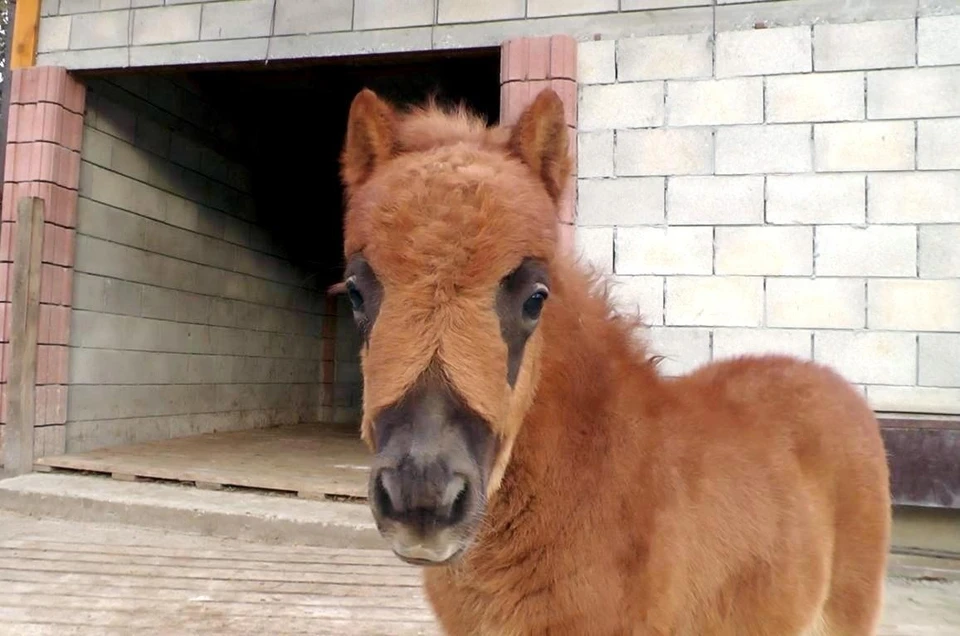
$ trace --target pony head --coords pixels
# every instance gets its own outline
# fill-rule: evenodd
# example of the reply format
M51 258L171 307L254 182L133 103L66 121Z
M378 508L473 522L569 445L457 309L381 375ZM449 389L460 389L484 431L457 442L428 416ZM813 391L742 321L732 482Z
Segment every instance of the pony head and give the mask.
M401 113L369 90L361 91L352 102L340 167L346 195L344 242L346 264L343 284L362 338L363 408L361 435L374 454L369 487L369 503L380 531L400 559L417 564L446 564L463 554L478 531L489 498L496 493L537 386L543 338L541 324L551 316L551 279L557 244L557 209L571 170L564 107L556 93L545 88L512 127L490 127L463 109L444 110L432 104Z

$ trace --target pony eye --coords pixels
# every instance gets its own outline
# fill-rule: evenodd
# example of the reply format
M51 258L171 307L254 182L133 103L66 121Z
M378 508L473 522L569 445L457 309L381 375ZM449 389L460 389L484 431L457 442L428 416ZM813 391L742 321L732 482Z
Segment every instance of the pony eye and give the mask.
M363 309L363 297L357 289L354 280L350 279L345 284L349 301L350 301L353 311L357 312Z
M544 302L548 296L547 288L540 288L531 295L523 304L523 313L526 320L536 321L540 316Z

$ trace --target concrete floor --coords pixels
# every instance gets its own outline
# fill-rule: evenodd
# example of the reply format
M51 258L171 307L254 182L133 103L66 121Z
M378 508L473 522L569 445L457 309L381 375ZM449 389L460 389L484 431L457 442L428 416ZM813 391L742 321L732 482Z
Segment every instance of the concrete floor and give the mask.
M383 550L303 547L227 539L131 526L35 518L0 511L0 632L3 636L72 635L124 636L137 634L178 635L195 633L207 635L300 634L352 636L403 636L439 634L420 590L418 570L404 565ZM924 636L960 634L960 582L927 582L890 578L881 636Z

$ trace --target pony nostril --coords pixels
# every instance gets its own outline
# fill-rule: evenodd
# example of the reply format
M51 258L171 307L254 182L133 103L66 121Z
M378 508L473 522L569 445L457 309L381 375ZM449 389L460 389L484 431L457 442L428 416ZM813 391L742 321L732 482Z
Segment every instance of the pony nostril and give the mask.
M455 524L461 521L465 517L469 491L469 486L467 480L461 475L458 474L453 476L446 488L444 494L441 504L441 510L446 511L447 523L451 524Z
M399 498L396 492L394 481L392 474L384 470L377 475L374 485L374 497L376 505L383 517L396 517L400 512L398 504Z

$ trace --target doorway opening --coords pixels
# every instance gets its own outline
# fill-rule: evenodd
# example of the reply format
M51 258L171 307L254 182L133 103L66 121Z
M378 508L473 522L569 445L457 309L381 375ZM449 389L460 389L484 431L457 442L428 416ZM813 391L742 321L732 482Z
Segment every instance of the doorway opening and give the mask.
M463 102L495 124L500 108L500 48L440 53L363 57L255 67L177 68L84 77L87 87L77 224L65 454L38 460L40 466L209 485L261 488L313 496L365 497L368 456L358 437L362 392L358 339L346 300L325 292L342 274L342 194L338 162L351 100L365 86L399 105L419 103L431 95L443 103Z

